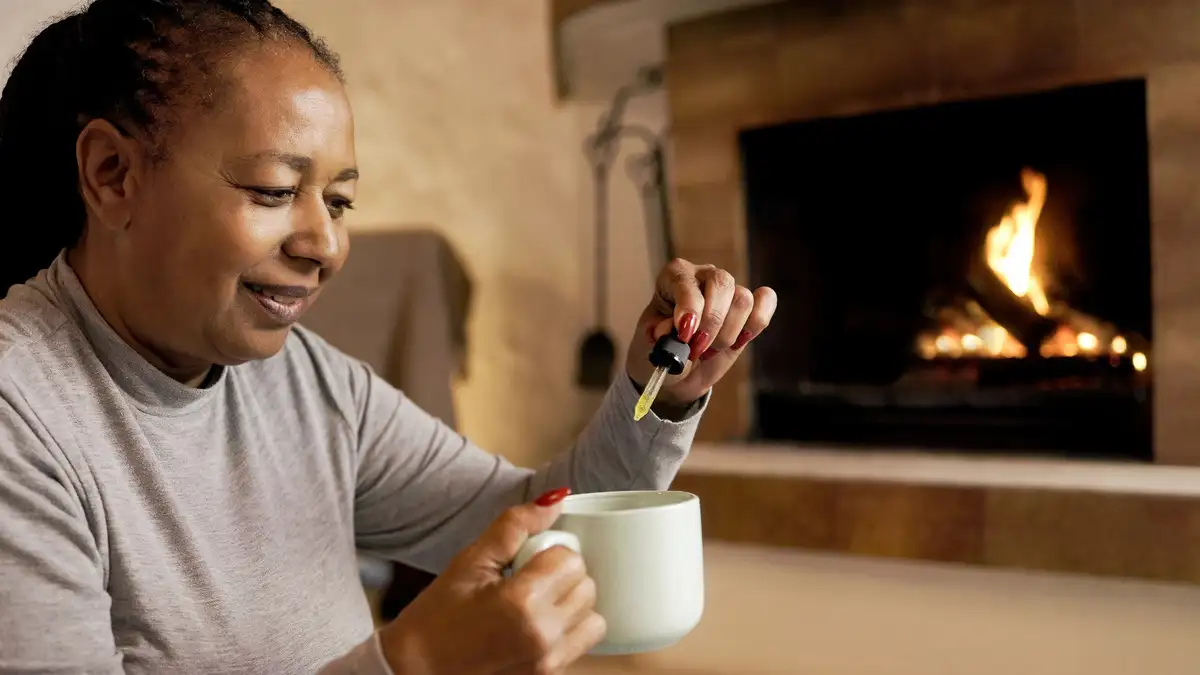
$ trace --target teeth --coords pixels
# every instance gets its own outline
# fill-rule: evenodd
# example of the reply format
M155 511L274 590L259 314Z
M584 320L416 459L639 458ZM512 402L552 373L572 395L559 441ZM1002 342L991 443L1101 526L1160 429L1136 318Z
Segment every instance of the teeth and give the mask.
M270 294L266 292L264 287L256 284L246 283L245 287L255 293L260 294L279 304L286 305L291 304L297 300L291 297L281 296L274 294Z

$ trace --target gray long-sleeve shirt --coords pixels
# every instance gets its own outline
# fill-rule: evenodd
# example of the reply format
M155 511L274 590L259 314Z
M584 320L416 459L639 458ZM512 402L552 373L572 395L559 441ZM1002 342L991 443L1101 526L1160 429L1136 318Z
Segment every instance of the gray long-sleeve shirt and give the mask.
M621 377L573 448L535 473L486 453L421 410L364 366L303 329L294 329L281 354L221 371L206 388L188 388L157 370L125 344L102 319L62 256L50 269L0 302L0 673L316 673L387 673L372 635L374 629L358 576L358 548L435 571L483 530L503 508L560 484L582 491L667 487L694 438L699 409L684 422L630 418L637 392Z

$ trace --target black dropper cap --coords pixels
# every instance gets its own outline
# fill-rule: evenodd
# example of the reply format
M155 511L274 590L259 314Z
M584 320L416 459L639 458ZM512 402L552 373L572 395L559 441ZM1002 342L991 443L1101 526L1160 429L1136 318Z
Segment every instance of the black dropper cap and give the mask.
M688 344L680 340L676 330L672 329L670 333L659 338L649 356L650 363L656 368L666 368L668 373L672 375L677 375L682 373L690 357L691 348Z

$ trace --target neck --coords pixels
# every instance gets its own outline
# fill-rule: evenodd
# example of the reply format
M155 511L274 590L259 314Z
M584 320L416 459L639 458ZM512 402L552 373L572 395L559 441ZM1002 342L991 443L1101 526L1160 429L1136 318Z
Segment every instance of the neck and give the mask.
M121 339L152 365L172 378L188 386L200 387L209 376L213 364L173 354L170 350L155 346L152 340L140 338L137 332L126 319L127 314L121 306L120 298L129 296L120 293L115 277L97 264L85 241L67 251L67 261L75 273L88 296L105 321ZM105 260L113 260L113 255L104 255Z

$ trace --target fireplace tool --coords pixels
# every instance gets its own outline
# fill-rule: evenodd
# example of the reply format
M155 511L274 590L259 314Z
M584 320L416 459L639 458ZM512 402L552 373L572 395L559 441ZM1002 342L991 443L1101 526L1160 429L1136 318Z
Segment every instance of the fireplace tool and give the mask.
M585 140L584 151L592 169L594 192L594 225L595 231L594 254L594 327L582 341L579 357L578 384L584 388L603 389L610 385L616 354L615 345L607 330L608 290L608 216L610 171L617 157L621 139L629 135L653 139L650 158L662 158L661 146L656 135L645 128L622 124L626 106L631 98L656 90L662 85L661 68L643 68L633 83L620 87L609 109L599 117L596 131ZM661 180L661 169L655 169L654 177Z

